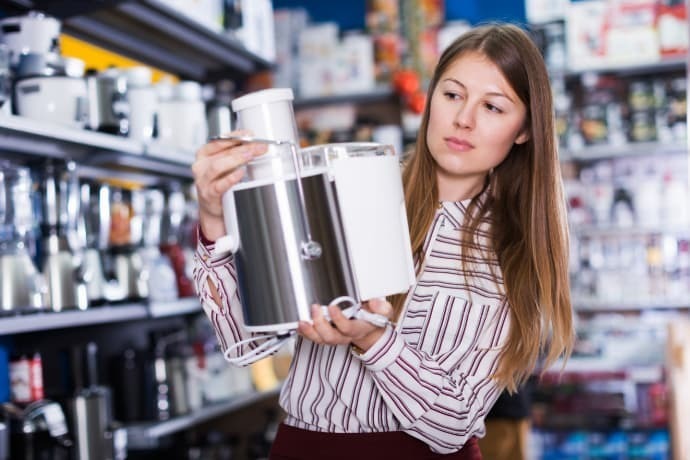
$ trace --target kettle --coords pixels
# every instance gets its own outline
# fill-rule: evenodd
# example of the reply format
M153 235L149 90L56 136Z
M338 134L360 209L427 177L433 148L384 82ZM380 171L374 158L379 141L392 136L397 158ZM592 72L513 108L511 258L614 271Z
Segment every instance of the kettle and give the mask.
M298 149L291 90L272 89L246 95L232 102L240 127L251 130L257 138L233 138L240 143L260 142L268 145L267 153L248 162L243 180L223 195L223 210L227 235L217 241L215 250L234 252L238 275L238 286L242 300L245 326L251 332L283 333L296 329L299 321L311 319L310 308L312 304L348 306L347 311L367 300L407 291L415 278L399 163L391 146L373 143L337 143Z

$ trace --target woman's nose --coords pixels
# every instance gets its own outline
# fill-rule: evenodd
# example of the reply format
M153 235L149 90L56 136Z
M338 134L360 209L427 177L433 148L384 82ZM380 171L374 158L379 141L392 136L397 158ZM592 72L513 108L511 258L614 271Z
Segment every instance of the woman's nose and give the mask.
M454 118L454 124L460 128L470 128L474 127L475 119L474 107L470 104L463 104L457 111Z

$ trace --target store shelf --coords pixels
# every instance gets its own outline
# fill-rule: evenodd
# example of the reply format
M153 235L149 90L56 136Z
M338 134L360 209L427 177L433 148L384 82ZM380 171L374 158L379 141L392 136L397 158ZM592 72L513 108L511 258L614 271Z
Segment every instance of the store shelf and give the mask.
M571 234L579 236L596 237L626 238L639 237L662 234L667 235L672 235L680 237L686 237L690 236L690 226L684 227L673 227L669 226L663 227L659 226L653 227L648 227L636 225L632 227L618 227L590 225L571 226Z
M29 119L25 117L7 115L0 117L0 151L22 155L22 159L31 158L38 159L43 158L66 159L74 160L84 167L85 172L99 168L106 169L108 173L116 173L118 169L125 172L137 172L158 176L170 176L178 178L192 178L190 167L194 157L192 153L181 152L176 149L169 149L154 143L149 145L123 137ZM96 175L95 171L88 174Z
M660 60L633 63L627 62L615 63L595 67L581 68L572 68L565 71L565 76L572 77L577 77L589 73L601 73L614 74L624 76L641 75L645 75L675 71L681 71L686 70L686 56L664 58Z
M50 311L18 314L11 316L0 317L0 335L4 335L93 325L152 318L159 318L198 313L202 311L198 297L189 297L168 302L138 303L92 307L85 310L67 310L59 312Z
M690 296L686 301L680 300L671 300L667 301L663 300L650 301L634 300L611 301L594 299L581 299L573 298L572 303L574 308L577 312L588 313L611 312L657 310L671 310L673 311L690 308Z
M385 102L397 102L397 96L389 86L380 86L368 92L347 94L343 94L315 97L303 98L299 98L294 101L294 105L295 109L303 109L319 107L331 105L348 104L367 104Z
M187 314L198 313L202 311L200 302L197 297L189 297L170 302L153 302L148 305L148 313L150 317L155 318L174 316L178 316Z
M541 375L541 382L554 384L577 383L584 383L599 380L630 380L639 383L650 383L660 381L663 377L663 366L654 364L646 365L623 365L604 359L596 357L571 357L563 368L561 362L555 364Z
M5 335L65 328L111 323L122 321L128 321L146 318L148 314L147 307L143 304L127 304L129 305L107 306L97 307L84 310L70 310L59 312L44 312L20 314L16 316L0 318L0 335Z
M62 32L174 74L182 78L200 81L212 81L222 78L245 78L259 71L272 68L272 63L247 50L241 42L227 35L219 33L188 17L160 1L153 0L125 1L112 0L97 2L90 0L76 0L69 2L55 2L51 0L34 0L30 2L13 2L16 9L23 7L39 9L62 20Z
M127 427L128 449L142 449L155 448L161 438L168 436L193 427L212 419L248 406L254 403L277 395L280 390L280 386L270 390L239 395L225 402L219 403L204 407L193 413L160 422L149 422L133 424Z
M640 142L620 145L599 145L586 147L582 149L576 150L561 149L560 153L561 161L590 161L618 157L649 155L674 154L686 154L688 151L688 147L685 142L670 143L648 142Z

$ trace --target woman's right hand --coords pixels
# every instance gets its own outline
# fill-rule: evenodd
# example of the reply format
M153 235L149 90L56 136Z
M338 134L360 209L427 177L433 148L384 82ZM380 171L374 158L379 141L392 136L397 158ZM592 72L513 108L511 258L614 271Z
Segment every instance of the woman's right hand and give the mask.
M229 139L211 140L197 151L195 160L191 167L197 192L199 211L199 222L204 236L213 242L226 233L223 217L222 206L222 195L240 181L244 175L244 165L254 157L264 153L267 149L266 145L257 143L249 144ZM233 131L227 136L252 136L250 131Z

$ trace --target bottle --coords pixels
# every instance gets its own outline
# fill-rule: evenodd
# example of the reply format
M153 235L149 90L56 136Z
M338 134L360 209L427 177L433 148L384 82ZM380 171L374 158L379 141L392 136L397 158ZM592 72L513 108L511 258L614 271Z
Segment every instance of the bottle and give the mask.
M21 404L27 404L31 402L31 364L26 354L19 354L12 357L9 364L10 390L11 400L16 403Z
M41 354L36 350L29 361L29 366L30 370L29 377L30 378L29 387L32 401L37 401L43 399L44 397L43 370Z

